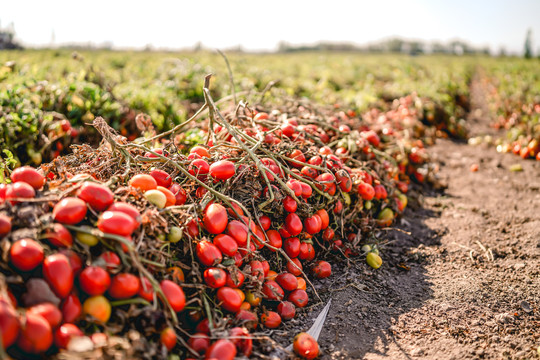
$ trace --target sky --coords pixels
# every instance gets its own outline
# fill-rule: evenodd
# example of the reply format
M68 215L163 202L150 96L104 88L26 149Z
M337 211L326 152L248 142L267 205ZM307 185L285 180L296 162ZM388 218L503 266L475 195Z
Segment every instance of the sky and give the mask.
M143 48L148 45L158 48L174 49L191 47L200 41L205 47L224 49L240 45L246 50L275 50L280 41L296 44L311 44L321 41L349 42L362 45L395 36L411 39L449 41L455 39L465 40L476 46L489 46L495 54L502 46L509 52L522 53L526 33L529 28L533 30L533 52L540 52L540 0L368 0L327 0L323 1L285 0L262 1L250 0L212 0L196 1L149 0L143 1L99 0L85 1L63 0L32 1L28 0L0 0L0 27L14 23L17 38L26 46L46 46L70 43L91 43L98 45L108 42L119 48Z

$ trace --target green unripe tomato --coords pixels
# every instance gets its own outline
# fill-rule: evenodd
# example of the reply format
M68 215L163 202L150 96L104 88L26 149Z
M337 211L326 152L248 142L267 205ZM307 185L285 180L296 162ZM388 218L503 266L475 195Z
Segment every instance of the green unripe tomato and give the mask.
M165 194L158 190L154 189L145 192L144 195L146 199L160 209L162 209L165 207L167 200Z
M175 243L181 240L182 236L183 236L183 232L181 228L176 226L172 226L169 230L168 239L171 243Z
M375 269L377 269L382 265L382 261L381 257L373 252L367 253L366 260L368 264L368 265Z
M76 239L81 243L90 246L94 246L98 244L99 242L99 238L91 234L86 233L82 232L77 232L76 235Z

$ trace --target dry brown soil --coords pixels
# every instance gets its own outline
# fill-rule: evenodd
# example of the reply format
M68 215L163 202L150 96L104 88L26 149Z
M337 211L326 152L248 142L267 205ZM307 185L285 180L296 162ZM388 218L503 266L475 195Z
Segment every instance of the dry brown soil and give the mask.
M494 146L471 146L463 142L440 140L430 150L431 156L440 166L440 175L448 186L444 191L425 189L419 206L407 210L398 227L412 234L394 231L385 235L393 242L381 252L384 263L379 270L370 270L364 263L334 264L336 274L317 285L324 301L332 297L333 303L319 341L325 359L538 359L537 349L540 341L540 162L522 159L514 155L496 153ZM493 134L482 90L474 81L472 87L472 110L468 118L471 136ZM312 321L323 305L313 307L307 317ZM523 166L523 172L510 172L509 167L517 162ZM471 164L479 164L479 172L470 172ZM289 324L291 330L299 324Z

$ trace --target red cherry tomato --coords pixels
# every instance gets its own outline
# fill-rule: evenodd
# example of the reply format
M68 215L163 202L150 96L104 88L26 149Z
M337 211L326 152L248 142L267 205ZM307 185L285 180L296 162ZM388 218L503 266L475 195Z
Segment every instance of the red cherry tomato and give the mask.
M236 347L231 341L224 339L220 339L210 346L206 352L205 360L232 360L236 357L237 351Z
M369 184L364 182L365 183L360 183L358 186L358 192L361 197L365 200L368 201L373 199L375 195L375 191L373 187Z
M195 333L190 337L188 341L188 345L199 354L203 354L206 352L210 345L210 338L204 333Z
M273 311L268 311L267 313L263 313L260 318L261 322L261 324L268 328L278 328L281 323L281 318L279 314Z
M100 261L102 261L105 266L106 266L107 270L114 270L120 267L121 261L118 255L113 252L109 251L102 253L99 257Z
M64 322L68 322L70 323L74 322L79 319L82 314L82 306L79 298L74 294L69 294L64 300L61 305L62 317Z
M271 226L271 220L268 216L264 215L259 218L259 219L261 226L265 231L269 230L269 229Z
M10 249L10 259L12 264L18 269L24 271L29 271L35 268L43 262L44 256L43 249L41 245L35 241L31 239L23 239L17 241L13 243Z
M291 236L295 236L301 233L303 228L303 225L301 220L299 216L294 213L289 213L291 214L288 214L285 220L285 228L287 231Z
M11 229L11 218L8 217L8 216L1 214L0 215L0 238L1 238L10 233Z
M282 247L282 238L278 231L274 230L267 230L266 234L268 238L268 244L273 247L278 249ZM275 250L270 248L270 251L274 252L278 250Z
M277 312L280 316L282 320L289 320L294 318L296 313L295 308L295 307L291 302L287 301L284 301L279 304L277 308Z
M151 171L150 171L149 175L153 177L155 180L157 184L157 186L161 186L166 188L170 187L172 183L172 179L170 175L165 171L160 169L155 169Z
M226 180L234 176L236 171L235 167L233 162L226 160L221 160L212 164L209 168L209 172L212 177L219 180Z
M321 231L321 223L322 223L319 216L318 215L314 215L310 217L309 217L304 220L304 224L303 227L305 231L309 234L313 235Z
M61 323L62 319L62 313L58 307L50 303L41 303L43 304L36 305L29 308L27 312L36 314L41 316L46 319L52 328L56 328Z
M116 202L109 206L107 210L110 211L115 211L124 213L130 216L137 224L141 224L141 217L140 213L133 205L123 202Z
M114 196L111 190L107 186L93 182L84 182L81 187L78 193L78 197L83 200L87 203L95 210L100 212L106 210L114 201Z
M234 238L228 235L224 234L218 234L213 240L213 242L218 248L221 252L222 253L228 256L233 257L238 250L238 245Z
M279 286L277 282L269 280L264 283L262 289L263 294L265 295L267 299L272 300L276 300L280 301L284 298L284 293L283 289Z
M46 257L43 263L43 274L45 279L52 289L60 298L64 298L69 295L73 286L74 276L69 260L64 254L54 254Z
M142 298L151 303L154 299L154 290L152 285L150 281L145 277L143 277L141 281L141 284L138 295Z
M84 336L84 334L76 325L67 323L62 325L55 331L54 338L54 342L57 347L61 349L66 349L70 341L73 337L77 337Z
M73 243L73 238L71 234L68 229L61 224L57 223L53 223L51 227L47 229L45 235L51 245L59 248L66 247L71 247Z
M328 262L320 260L316 263L312 269L313 273L315 277L316 278L320 279L328 277L331 275L331 266Z
M196 159L191 162L191 163L188 168L188 170L190 174L199 178L205 178L209 171L209 165L205 160L201 159Z
M287 212L292 213L296 212L298 203L290 196L288 194L283 200L283 207Z
M80 222L86 217L87 207L85 201L73 197L69 197L62 200L55 205L53 209L53 218L57 221L64 224L68 224L72 225Z
M292 258L291 261L287 262L286 268L288 272L296 276L300 276L302 274L302 270L303 268L301 263L298 258Z
M295 237L290 237L292 238L285 239L283 243L283 248L287 255L291 258L295 258L299 255L300 251L300 248L301 244L299 239Z
M53 341L52 329L46 319L39 315L30 313L27 313L25 319L22 324L20 335L17 342L18 345L24 352L34 354L45 352L52 345Z
M217 294L217 298L221 305L224 310L234 313L238 312L243 301L239 293L235 289L225 286L218 289Z
M0 299L0 335L2 340L2 344L5 349L12 345L16 340L19 335L20 325L18 315L13 307L4 299Z
M222 262L222 254L220 250L213 244L207 241L200 241L196 247L196 253L197 257L201 263L205 266L214 266Z
M171 351L175 346L177 341L175 329L168 327L161 332L160 336L160 340L162 344L166 347L168 351Z
M26 183L33 187L36 190L40 190L45 182L45 178L40 172L33 168L28 166L24 166L16 169L12 172L10 177L13 183L22 182Z
M98 220L97 225L100 230L106 233L114 234L127 237L131 235L136 228L138 227L138 223L130 216L123 212L117 211L106 211L102 213Z
M196 154L200 156L201 157L210 157L210 153L209 153L208 149L205 148L197 145L198 146L194 146L190 151L190 154Z
M130 298L134 296L139 292L140 286L140 281L138 277L132 274L128 273L120 273L113 277L108 290L110 296L115 299L125 299Z
M252 354L253 343L252 338L249 332L246 328L235 327L229 330L229 339L236 347L239 353L240 354L248 357Z
M384 186L380 184L374 186L375 195L374 195L377 200L383 200L387 198L387 192Z
M311 360L316 358L319 354L319 347L317 341L310 335L308 333L302 332L295 337L293 341L293 349L296 354L305 359Z
M296 276L290 273L287 272L279 274L276 278L276 281L283 289L287 291L291 291L296 290L298 286L298 282Z
M19 201L13 199L29 199L35 197L35 192L34 188L30 185L24 182L17 182L17 183L9 185L6 190L5 199L10 201L11 204L17 204Z
M223 232L226 228L228 224L228 218L226 209L222 205L218 204L211 204L206 208L205 213L203 218L203 222L205 229L209 232L213 234L219 234Z
M299 260L312 260L315 256L315 252L314 248L312 244L307 242L302 242L300 248L300 252L298 256Z
M261 262L257 260L255 260L250 262L251 274L257 278L262 281L264 278L265 277L264 272L264 268Z
M203 276L206 284L211 287L214 288L219 288L223 286L225 286L226 282L227 276L226 272L224 270L217 268L213 267L205 270Z
M181 287L177 284L169 280L163 280L160 284L161 289L165 296L167 301L171 306L174 311L179 312L183 310L185 306L185 296L184 292Z
M60 249L59 252L60 253L64 255L68 258L70 265L74 274L75 275L79 273L82 267L82 261L78 254L75 252L69 249Z
M184 205L187 200L187 195L185 190L178 184L172 184L170 188L169 189L175 196L176 202L175 200L175 205Z
M79 276L79 283L82 290L86 293L92 296L105 294L111 283L111 280L108 272L101 267L93 266L89 266L83 270Z
M324 209L320 209L314 214L318 215L321 221L321 229L326 229L329 225L329 221L330 223L328 212Z
M323 240L328 242L332 241L335 235L335 233L333 229L328 227L325 231L324 231L322 236Z
M288 301L292 302L296 307L305 307L308 303L309 299L307 294L305 290L300 289L296 289L290 293L288 297Z
M234 239L238 245L244 247L247 243L248 231L248 227L240 221L236 220L233 220L228 223L227 228L227 234L233 238L235 238Z
M149 190L156 189L157 185L157 183L155 179L151 176L147 174L137 174L130 179L129 184L131 186L135 188L139 189L144 192L145 191Z
M244 274L240 271L231 270L228 274L227 272L226 281L226 286L233 288L239 288L243 283L245 279L245 278Z

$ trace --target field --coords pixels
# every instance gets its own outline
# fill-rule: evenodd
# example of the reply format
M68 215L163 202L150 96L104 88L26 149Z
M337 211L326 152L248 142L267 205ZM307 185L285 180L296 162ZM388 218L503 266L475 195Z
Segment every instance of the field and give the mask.
M2 246L0 312L3 347L13 359L44 354L51 357L212 358L293 358L287 347L298 333L307 330L331 298L332 302L317 345L304 338L294 340L296 355L305 358L353 359L474 359L478 358L527 359L540 354L540 272L538 207L540 203L540 68L538 60L487 57L374 55L349 53L227 54L227 59L216 53L74 52L45 50L0 52L0 236Z

